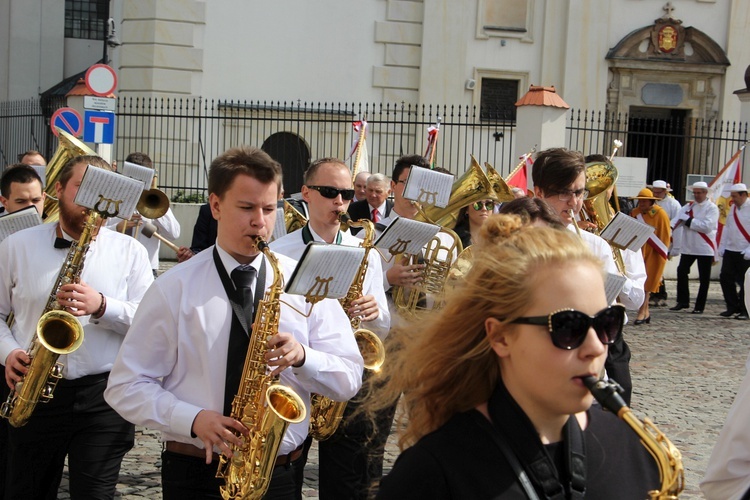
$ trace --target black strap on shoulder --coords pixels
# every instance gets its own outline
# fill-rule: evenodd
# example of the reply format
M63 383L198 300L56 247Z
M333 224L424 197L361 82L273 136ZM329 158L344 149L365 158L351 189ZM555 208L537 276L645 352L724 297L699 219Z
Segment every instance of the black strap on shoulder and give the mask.
M527 474L521 465L518 459L500 432L478 411L472 411L472 415L482 428L486 430L501 451L514 472L526 495L529 500L540 500Z
M583 432L579 424L575 415L571 415L565 427L566 436L565 441L567 451L566 458L569 477L569 491L571 500L577 500L585 498L586 486L586 475L585 446Z
M250 335L251 329L251 325L247 325L245 314L242 304L237 298L237 294L234 285L225 268L222 262L217 249L214 245L213 256L215 265L234 313L240 323L247 334ZM266 267L265 258L261 265L256 281L253 302L253 309L255 317L257 317L259 302L265 291Z

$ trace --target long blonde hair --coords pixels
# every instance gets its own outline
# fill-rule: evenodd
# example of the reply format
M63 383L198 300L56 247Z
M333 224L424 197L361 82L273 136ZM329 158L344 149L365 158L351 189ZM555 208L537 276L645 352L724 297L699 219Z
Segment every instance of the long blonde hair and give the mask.
M523 314L545 277L536 270L549 265L562 266L575 261L588 261L600 268L602 264L572 232L548 227L532 227L517 215L496 215L490 217L482 227L480 241L474 246L473 265L464 282L450 292L442 309L392 332L387 341L388 352L382 376L372 382L368 411L374 412L391 404L403 393L404 412L399 415L399 428L403 430L399 438L399 446L404 449L442 425L454 414L468 410L489 399L500 376L500 363L486 338L485 320L490 317L503 318L507 323Z

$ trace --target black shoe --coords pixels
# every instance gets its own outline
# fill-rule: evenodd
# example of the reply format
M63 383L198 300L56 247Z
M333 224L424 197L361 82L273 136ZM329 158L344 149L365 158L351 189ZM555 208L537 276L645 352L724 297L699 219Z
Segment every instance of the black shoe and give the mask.
M720 316L725 317L730 317L736 314L736 312L732 310L727 310L721 313L720 312Z
M694 310L690 312L693 314L702 314L703 312L703 310L695 309Z
M679 303L673 307L669 308L669 310L674 311L678 311L680 310L689 308L689 305L687 304L679 304Z
M750 318L747 313L740 313L735 316L735 319L740 320L746 320L750 319Z
M648 318L641 319L637 319L634 321L634 325L637 326L644 324L650 324L650 316L646 317Z

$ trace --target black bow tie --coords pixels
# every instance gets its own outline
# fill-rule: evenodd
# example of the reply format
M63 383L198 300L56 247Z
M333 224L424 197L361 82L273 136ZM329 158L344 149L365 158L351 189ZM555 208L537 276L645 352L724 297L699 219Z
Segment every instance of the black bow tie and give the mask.
M71 247L72 241L64 239L65 238L56 237L54 244L54 248L59 249L66 249Z

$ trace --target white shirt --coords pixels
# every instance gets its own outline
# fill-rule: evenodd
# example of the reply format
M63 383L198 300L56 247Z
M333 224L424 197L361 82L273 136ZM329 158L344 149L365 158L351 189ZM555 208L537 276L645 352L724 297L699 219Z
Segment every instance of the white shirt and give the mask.
M678 200L671 196L667 195L664 199L656 200L656 204L665 210L670 219L671 220L676 217L682 207L681 206Z
M703 203L689 203L682 207L677 217L673 218L671 222L673 228L679 223L678 229L673 232L673 253L702 256L713 256L715 252L715 243L719 212L718 207L707 198ZM690 216L686 215L692 209L693 219L689 228L684 222ZM706 235L713 245L712 247L699 233Z
M736 213L745 232L750 235L750 204L746 201L740 206L732 205L725 222L719 246L720 254L725 250L737 252L742 252L750 247L750 243L741 232L735 220L734 214Z
M161 431L163 440L187 443L203 448L202 440L191 437L191 427L196 416L203 408L223 413L227 352L233 312L214 262L212 246L161 276L146 293L110 375L104 398L118 413L131 422ZM351 331L349 321L338 302L328 298L316 304L308 318L293 311L288 304L304 312L310 309L303 296L282 294L279 331L291 333L305 347L306 359L302 367L285 369L281 375L281 384L293 389L307 405L307 417L300 423L290 425L283 439L279 453L288 454L302 444L308 434L310 393L314 392L343 402L353 397L361 387L363 362ZM296 262L278 254L282 275L290 276ZM222 262L232 262L231 267L225 265L228 275L239 264L219 248ZM271 266L267 264L265 287L272 285L274 276Z
M84 328L84 340L82 346L71 354L60 356L59 361L64 364L64 378L75 379L88 375L103 373L110 370L140 301L154 278L144 248L133 239L103 227L86 254L81 279L106 297L106 310L100 319L92 319L89 315L78 318ZM54 249L57 224L44 224L14 233L0 244L0 348L0 358L4 362L12 350L28 348L35 333L37 325L68 253L68 249ZM12 334L4 322L11 309L15 314L16 322Z
M160 235L169 240L176 240L180 235L181 226L169 208L163 217L155 219L150 219L142 216L142 222L139 226L134 238L142 244L147 250L152 269L159 269L159 256L160 240L153 236L149 238L142 234L143 223L152 223L157 227L157 231ZM107 226L116 231L114 227L123 220L118 218L113 218L107 220Z
M382 271L381 260L374 249L369 252L367 268L362 293L366 295L372 295L378 304L379 316L374 321L362 322L361 326L374 332L382 341L387 336L390 325L390 314L381 279ZM300 229L272 242L270 246L273 251L299 261L306 247L302 235L302 230ZM348 231L340 232L342 245L358 247L362 240L354 236ZM308 225L314 241L323 242L325 241Z
M750 373L750 356L746 362L746 372L719 436L710 457L705 475L700 483L700 489L708 500L739 500L750 487L750 420L748 416L750 412ZM745 286L750 284L746 273Z

